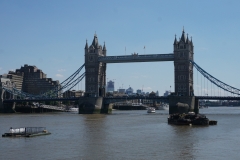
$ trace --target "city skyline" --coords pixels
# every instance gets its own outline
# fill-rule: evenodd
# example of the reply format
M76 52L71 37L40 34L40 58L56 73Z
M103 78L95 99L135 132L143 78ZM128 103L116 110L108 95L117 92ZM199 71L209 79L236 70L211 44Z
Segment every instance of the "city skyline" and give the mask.
M237 73L239 55L237 52L240 39L240 33L238 29L240 26L239 20L240 16L238 7L240 2L236 1L204 1L198 2L186 1L182 2L174 1L163 2L157 1L120 1L100 1L85 2L73 1L69 2L65 1L3 1L0 2L0 20L1 24L0 29L0 57L3 59L0 65L0 75L19 68L25 64L38 66L48 77L61 82L67 78L81 66L84 62L84 47L87 39L90 44L95 33L98 35L98 39L101 46L105 42L108 56L121 55L130 55L134 52L140 54L156 54L173 53L173 44L176 33L178 39L181 35L183 27L187 35L192 38L195 49L194 59L196 63L215 77L228 84L236 88L240 88L239 77ZM166 91L164 90L174 89L174 67L173 62L148 62L146 63L137 63L107 64L107 76L108 80L115 79L116 90L121 87L128 88L129 85L136 90L144 85L143 90L149 92L158 90L160 95ZM197 94L200 83L195 80L194 89ZM194 78L197 78L197 73L194 69ZM202 84L201 90L208 90ZM80 86L84 90L84 80Z

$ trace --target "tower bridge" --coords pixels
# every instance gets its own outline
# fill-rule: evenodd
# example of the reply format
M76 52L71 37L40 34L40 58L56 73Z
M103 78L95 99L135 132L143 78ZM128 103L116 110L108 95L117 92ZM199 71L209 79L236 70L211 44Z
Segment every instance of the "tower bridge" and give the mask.
M232 94L240 95L240 90L224 83L211 75L204 70L194 62L194 47L192 39L185 35L185 31L183 29L181 37L177 41L176 34L173 45L173 53L161 54L146 54L142 55L135 53L130 55L108 56L105 42L103 46L99 44L97 35L95 34L91 45L89 46L87 40L84 48L85 54L85 63L75 72L68 78L56 87L53 89L39 95L33 95L20 91L13 85L2 83L0 83L0 111L4 109L4 103L8 103L28 101L58 101L79 100L79 113L107 113L111 112L111 107L112 103L121 101L132 98L122 98L124 97L116 98L110 98L106 97L106 69L108 63L122 63L145 62L153 62L172 61L174 65L174 94L167 97L146 97L143 99L162 100L168 100L170 108L168 114L177 113L179 108L175 105L179 102L187 104L186 112L191 111L198 113L199 109L198 104L199 99L238 100L240 99L239 97L203 96L196 96L194 92L193 67L210 82L221 89ZM71 89L83 80L85 77L85 96L80 98L66 97L62 98L62 93ZM4 99L3 92L7 92L19 98L17 99ZM134 97L131 99L142 99L142 97ZM85 72L81 74L80 73L85 66Z
M104 42L103 48L98 42L98 38L96 34L95 34L91 45L89 46L87 40L85 47L85 70L86 74L85 81L85 91L89 98L80 102L80 108L82 113L89 112L88 109L83 107L91 101L92 105L91 110L96 110L92 108L96 108L97 111L101 108L93 106L102 106L99 104L103 101L102 97L105 97L106 93L106 87L105 89L106 79L106 69L107 63L119 63L142 62L149 62L174 61L174 72L175 92L177 96L182 96L177 98L172 97L170 101L174 103L170 103L170 113L177 112L176 103L175 101L182 101L186 103L190 106L190 110L194 110L198 112L195 108L195 102L193 84L193 65L189 61L193 61L194 53L194 48L192 40L193 39L189 40L188 35L187 38L183 29L181 37L178 42L176 35L173 45L174 50L173 53L165 54L156 54L140 55L136 53L131 55L111 56L107 56L107 50ZM91 97L96 97L95 100ZM181 98L184 96L186 98Z

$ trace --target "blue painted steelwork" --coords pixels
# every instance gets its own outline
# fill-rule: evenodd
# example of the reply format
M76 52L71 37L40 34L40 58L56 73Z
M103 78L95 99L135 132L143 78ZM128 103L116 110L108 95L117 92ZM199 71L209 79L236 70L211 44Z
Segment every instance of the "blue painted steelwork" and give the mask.
M50 101L76 101L80 99L84 99L86 97L77 97L59 98L51 98L45 97L47 98L29 99L4 99L3 101L4 103L21 102L33 102ZM124 97L104 97L104 100L105 104L113 103L121 101L132 100L136 99L149 100L158 100L167 102L169 101L169 97L159 96L155 96L157 97L126 97L128 98ZM195 95L196 99L213 100L240 100L240 97L229 97L223 96L225 97L215 96L196 96Z
M136 62L145 62L162 61L173 61L174 59L174 54L170 53L171 54L148 54L142 55L134 54L130 55L114 56L99 56L98 59L99 62L110 63L119 63Z
M189 60L192 65L206 78L211 82L220 88L228 92L238 95L240 95L240 90L229 85L219 80L208 73L195 63L194 61L190 60Z
M221 96L196 96L197 99L212 100L240 100L240 97L235 97L225 96L219 97Z

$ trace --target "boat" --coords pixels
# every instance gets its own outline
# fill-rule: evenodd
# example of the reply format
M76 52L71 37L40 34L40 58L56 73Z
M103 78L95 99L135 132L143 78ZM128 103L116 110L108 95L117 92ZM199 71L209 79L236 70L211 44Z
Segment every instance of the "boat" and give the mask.
M199 109L208 108L208 106L199 106Z
M29 127L13 128L11 127L9 130L9 132L3 134L2 137L32 137L36 136L47 135L52 134L46 130L46 127Z
M183 125L209 125L209 119L204 115L200 114L196 114L193 112L189 112L188 114L184 114L183 112L183 114L177 113L169 115L168 120L168 124ZM218 123L215 121L211 121L210 125L215 125Z
M78 113L79 109L80 108L71 107L73 108L69 108L67 111L67 112L71 112L76 113L74 112Z
M169 110L169 105L164 103L162 103L158 108L158 110Z
M149 107L148 106L143 104L144 103L139 103L125 102L116 102L115 104L114 102L113 109L124 110L147 110L145 109Z
M151 107L148 107L147 109L147 113L155 113L155 108Z

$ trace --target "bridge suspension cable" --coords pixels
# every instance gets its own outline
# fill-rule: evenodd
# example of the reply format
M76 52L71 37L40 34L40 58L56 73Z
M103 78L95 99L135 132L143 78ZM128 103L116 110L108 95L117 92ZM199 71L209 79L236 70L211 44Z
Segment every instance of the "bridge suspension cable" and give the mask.
M79 83L85 76L85 71L82 75L78 76L80 72L85 65L84 63L82 66L69 77L61 83L56 87L55 88L50 90L46 92L41 94L41 97L58 96L62 95L64 90L70 86L73 86L69 88L71 89ZM68 88L67 90L69 90Z
M224 90L233 94L240 95L240 90L225 83L219 80L208 73L204 70L198 65L193 61L191 59L190 62L197 70L198 71L206 78L211 82L217 86L218 87ZM219 90L218 93L219 95Z

